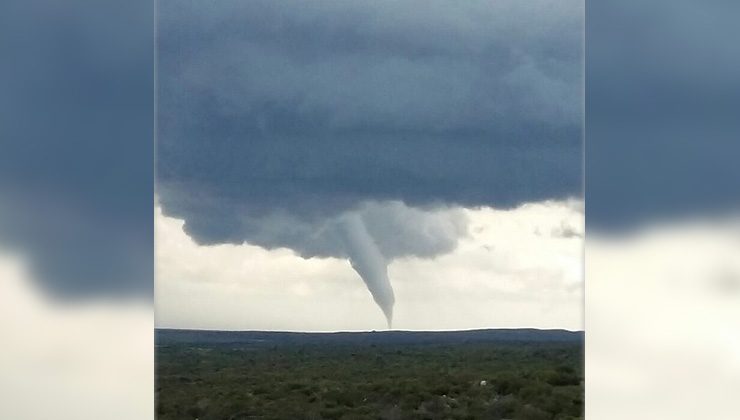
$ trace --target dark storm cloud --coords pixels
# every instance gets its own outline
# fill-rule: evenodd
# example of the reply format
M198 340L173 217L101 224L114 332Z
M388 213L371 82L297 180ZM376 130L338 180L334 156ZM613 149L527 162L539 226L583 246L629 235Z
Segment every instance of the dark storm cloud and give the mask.
M70 1L62 3L44 0L23 1L9 0L0 4L0 92L0 197L0 248L11 248L27 259L35 279L52 295L71 298L128 295L134 294L151 298L153 277L153 231L152 212L153 142L152 10L149 1L120 2L112 0L90 2Z
M592 2L587 10L586 139L587 226L591 230L619 231L669 219L740 211L740 164L740 120L737 115L740 104L740 50L737 43L726 41L740 36L735 18L740 12L740 4L734 2L652 1L625 0L606 2Z
M276 214L311 224L369 201L397 200L418 208L443 204L512 206L522 202L580 195L581 168L582 3L578 1L430 2L292 2L288 1L202 2L162 1L158 3L158 195L165 214L185 218L187 232L201 243L241 242L253 236L254 221Z

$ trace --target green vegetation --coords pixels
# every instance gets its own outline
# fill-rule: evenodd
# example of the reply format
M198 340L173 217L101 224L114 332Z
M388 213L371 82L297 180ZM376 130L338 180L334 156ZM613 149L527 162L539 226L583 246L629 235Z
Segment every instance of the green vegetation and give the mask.
M487 419L560 420L581 418L583 409L582 343L546 343L504 342L498 343L425 344L412 345L380 344L357 345L239 344L166 344L157 347L157 414L159 419L427 419Z

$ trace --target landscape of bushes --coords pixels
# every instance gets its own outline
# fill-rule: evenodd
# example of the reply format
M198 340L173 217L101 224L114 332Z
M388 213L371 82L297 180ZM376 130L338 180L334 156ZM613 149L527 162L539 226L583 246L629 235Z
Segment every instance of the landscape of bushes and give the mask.
M246 343L229 344L219 343L172 343L157 346L156 410L158 419L488 419L561 420L583 418L583 393L582 342L495 342L491 343L435 344L352 344L342 345Z

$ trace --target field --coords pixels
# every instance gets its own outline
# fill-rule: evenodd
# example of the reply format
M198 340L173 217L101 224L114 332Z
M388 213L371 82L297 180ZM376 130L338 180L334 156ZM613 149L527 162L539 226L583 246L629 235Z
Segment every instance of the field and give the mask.
M439 333L384 332L378 333L301 334L254 332L212 332L157 330L156 407L158 419L507 419L581 419L583 408L583 334L565 331L491 330Z

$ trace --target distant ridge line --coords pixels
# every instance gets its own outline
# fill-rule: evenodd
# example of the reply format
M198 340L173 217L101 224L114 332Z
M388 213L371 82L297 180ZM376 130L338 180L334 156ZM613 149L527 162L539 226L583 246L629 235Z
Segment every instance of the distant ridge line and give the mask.
M292 331L270 331L244 330L240 331L155 328L155 339L158 345L175 344L246 344L254 345L261 344L387 344L434 344L498 342L576 342L584 340L584 332L561 329L513 328L493 329L426 331L387 330L375 331L302 332Z

